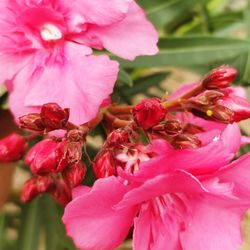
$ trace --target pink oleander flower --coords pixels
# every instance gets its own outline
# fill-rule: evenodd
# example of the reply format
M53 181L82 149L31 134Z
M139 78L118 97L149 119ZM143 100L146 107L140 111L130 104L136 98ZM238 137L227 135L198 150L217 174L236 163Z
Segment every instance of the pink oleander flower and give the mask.
M72 237L77 247L86 250L107 250L116 249L126 237L132 225L134 225L133 242L133 249L138 250L146 249L159 250L203 250L234 250L239 249L242 242L241 223L244 214L250 206L249 169L250 153L230 163L235 154L240 146L240 134L237 125L228 125L220 137L216 137L209 143L197 149L174 150L168 142L161 140L156 140L149 148L150 152L156 152L156 156L139 165L139 170L132 174L120 169L117 177L110 177L97 180L92 188L83 186L75 189L73 193L73 200L66 206L63 218L68 235Z
M10 95L9 100L10 107L16 118L28 113L35 112L45 103L56 102L63 108L71 108L69 121L79 124L84 123L94 118L103 101L111 94L118 74L118 63L111 60L106 56L92 56L92 49L106 49L123 58L131 60L140 55L151 55L157 53L157 32L146 18L143 11L134 0L76 0L72 1L58 0L2 0L0 4L0 10L2 14L0 18L0 58L1 72L0 83L6 83Z

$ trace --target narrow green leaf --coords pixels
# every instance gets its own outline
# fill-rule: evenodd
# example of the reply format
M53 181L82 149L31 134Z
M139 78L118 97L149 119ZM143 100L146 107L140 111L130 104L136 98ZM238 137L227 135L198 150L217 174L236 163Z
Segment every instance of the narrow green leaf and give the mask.
M20 250L36 250L38 249L39 241L39 237L41 232L40 227L40 218L41 214L40 205L40 199L38 198L36 199L30 203L24 206L22 210L22 219L21 226L19 232L18 246L17 249Z
M46 250L65 250L63 249L72 250L76 250L71 239L66 235L65 229L61 219L62 215L62 209L58 207L56 203L48 196L44 196L43 199L43 212L46 241Z
M129 74L123 69L120 69L118 76L118 81L122 83L122 85L126 85L130 87L134 86L133 85L133 81Z
M0 250L4 250L5 236L5 216L4 214L0 214Z
M248 51L250 43L244 40L227 38L223 38L207 36L198 36L194 37L170 38L164 38L160 40L159 45L160 50L158 54L154 56L149 57L149 56L140 57L135 60L136 61L130 62L118 59L124 67L144 67L173 66L186 66L213 63L217 61L225 62L225 60L230 59Z

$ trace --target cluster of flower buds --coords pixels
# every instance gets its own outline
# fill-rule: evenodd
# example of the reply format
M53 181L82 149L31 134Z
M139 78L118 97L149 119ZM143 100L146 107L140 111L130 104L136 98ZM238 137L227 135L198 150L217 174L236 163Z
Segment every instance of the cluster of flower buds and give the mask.
M59 129L63 129L67 127L69 116L69 109L62 109L58 104L54 103L49 103L42 106L41 111L40 113L31 113L27 115L20 117L19 120L21 128L26 129L31 131L35 131L39 132L46 131L46 132L55 130Z
M22 201L26 202L31 200L38 195L45 192L50 194L56 201L63 205L67 204L71 199L71 189L80 184L85 176L86 169L82 159L82 153L86 145L86 135L101 121L108 135L103 146L92 162L93 172L98 179L124 172L131 174L138 172L141 162L147 161L154 156L148 146L152 140L161 139L168 141L172 147L179 150L186 149L194 149L202 146L198 135L206 130L182 117L192 115L221 123L231 123L250 118L250 104L236 89L228 87L235 78L238 71L228 66L222 66L211 71L197 85L190 85L189 90L179 91L178 97L161 100L157 98L148 98L143 100L135 106L120 106L110 105L100 112L95 119L85 124L77 126L69 122L69 109L63 109L55 103L44 104L40 113L32 113L20 118L21 127L45 138L33 146L26 155L25 161L34 176L25 183L21 196ZM23 155L26 149L26 140L16 133L0 141L0 160L5 162L19 160ZM63 137L56 137L53 130L64 130Z
M40 114L29 114L20 118L21 127L22 127L31 131L43 133L55 130L62 129L66 130L63 137L59 138L53 137L41 140L30 149L25 158L25 163L29 166L31 171L34 176L25 183L21 196L21 201L26 202L31 200L38 195L45 192L49 193L56 201L65 206L71 199L71 189L81 184L86 172L86 168L82 160L82 149L84 146L86 133L86 129L80 126L78 127L68 122L69 114L69 109L63 109L55 103L50 103L43 106Z

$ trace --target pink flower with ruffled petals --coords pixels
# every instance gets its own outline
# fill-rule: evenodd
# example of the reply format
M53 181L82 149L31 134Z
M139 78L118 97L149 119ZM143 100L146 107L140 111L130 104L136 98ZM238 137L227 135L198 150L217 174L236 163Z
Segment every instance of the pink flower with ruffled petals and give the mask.
M132 225L134 225L133 244L133 249L138 250L146 249L159 250L191 250L195 249L218 250L235 250L239 248L242 242L241 229L241 222L244 214L250 206L250 190L249 186L250 176L249 167L250 153L231 163L230 162L240 146L240 134L236 125L228 125L225 131L216 139L198 149L172 150L166 141L156 140L148 150L153 151L158 155L139 165L139 170L132 175L120 169L118 177L110 177L97 180L93 187L79 187L74 190L73 199L66 207L63 218L68 235L72 237L77 247L86 250L105 250L116 249L126 237Z
M45 103L54 102L65 108L70 108L70 121L80 124L94 118L103 101L112 93L118 72L118 63L111 60L106 56L92 56L92 48L99 49L105 48L121 57L131 60L140 55L151 55L157 53L157 32L146 18L142 9L132 0L111 0L107 1L101 0L77 0L73 1L57 0L21 0L5 1L0 2L0 10L2 14L0 18L0 56L1 72L0 83L6 83L10 94L9 101L10 107L16 117L35 111Z

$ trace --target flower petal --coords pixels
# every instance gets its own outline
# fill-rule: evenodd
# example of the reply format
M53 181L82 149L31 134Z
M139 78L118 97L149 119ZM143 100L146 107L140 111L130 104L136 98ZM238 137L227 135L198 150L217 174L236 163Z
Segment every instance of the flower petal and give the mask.
M137 206L133 206L125 209L116 210L112 207L119 202L124 194L128 191L128 187L119 182L116 177L113 177L100 179L96 182L91 191L87 189L78 190L77 192L81 196L76 197L66 206L63 219L68 235L72 237L77 247L84 250L107 250L114 249L120 245L127 235L129 230L132 225L134 216L135 216L138 210Z
M103 27L94 26L94 27L90 29L90 34L100 39L106 49L119 56L126 59L133 60L136 56L143 55L153 55L158 52L157 43L158 39L158 35L155 29L152 25L146 18L144 11L133 1L130 5L129 10L125 18L120 22L109 26Z
M234 250L239 249L242 242L241 229L241 222L245 212L248 209L240 206L235 206L234 200L226 200L208 196L205 198L200 200L198 199L192 199L188 205L192 210L189 218L186 218L187 222L186 227L180 234L182 248L186 250L200 249L213 250Z
M133 0L108 0L110 1L102 0L95 1L91 0L75 0L71 2L70 7L71 10L74 15L77 15L77 13L85 18L87 23L96 24L101 26L105 25L109 25L119 21L125 16L130 4ZM69 3L65 3L66 7ZM68 0L64 0L65 2Z
M78 45L73 47L71 43L68 43L65 49L67 58L61 62L55 62L45 67L29 65L22 70L17 76L15 80L15 89L10 95L10 106L12 111L16 117L24 115L28 108L34 108L39 107L46 103L55 102L64 108L70 108L70 121L79 124L84 123L95 117L102 103L112 92L118 73L118 63L110 60L107 56L85 56L82 52L82 46Z

